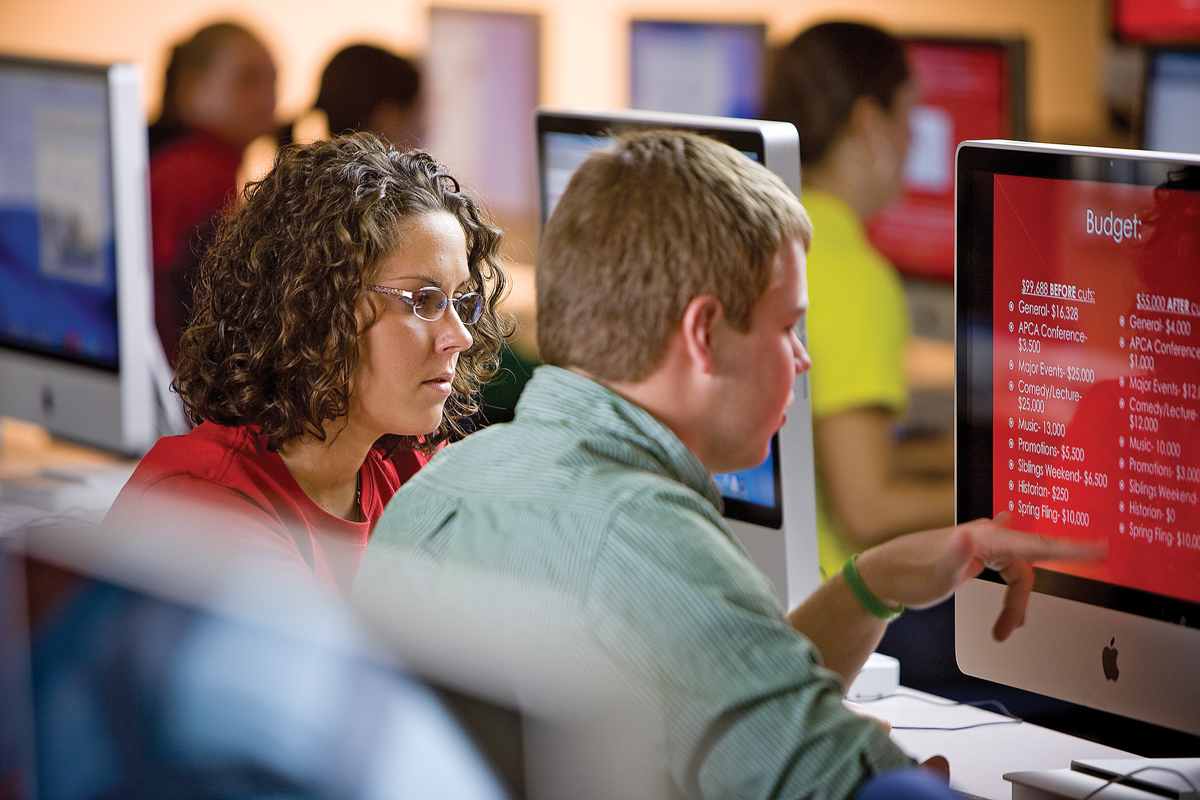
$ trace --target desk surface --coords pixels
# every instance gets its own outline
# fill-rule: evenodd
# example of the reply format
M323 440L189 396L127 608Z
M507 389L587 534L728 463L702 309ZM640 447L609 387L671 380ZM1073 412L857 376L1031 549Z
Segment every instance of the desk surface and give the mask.
M893 726L891 740L919 762L937 754L945 756L950 763L952 788L970 795L991 800L1010 800L1011 786L1001 775L1016 771L1068 768L1073 759L1137 758L1126 752L1027 723L1013 720L997 713L957 703L901 686L896 693L886 698L859 703L890 721Z
M55 440L41 426L7 417L0 417L0 480L34 477L47 468L119 466L123 464L132 465L135 461L124 461L115 456L82 446Z

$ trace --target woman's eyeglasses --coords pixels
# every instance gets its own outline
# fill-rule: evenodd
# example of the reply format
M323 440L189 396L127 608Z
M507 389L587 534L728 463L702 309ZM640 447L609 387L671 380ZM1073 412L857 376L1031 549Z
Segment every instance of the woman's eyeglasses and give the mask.
M370 291L395 297L409 305L417 317L426 321L433 322L440 319L449 305L453 305L458 318L466 325L471 325L477 322L481 315L485 300L481 293L470 292L451 299L443 290L436 287L425 287L415 291L410 291L375 285L369 285L365 287Z

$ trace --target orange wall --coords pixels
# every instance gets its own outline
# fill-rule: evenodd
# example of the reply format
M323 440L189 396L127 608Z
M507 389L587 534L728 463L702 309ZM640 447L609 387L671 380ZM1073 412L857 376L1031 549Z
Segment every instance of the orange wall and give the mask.
M900 32L1025 36L1030 44L1030 127L1034 137L1059 141L1095 142L1102 139L1105 117L1102 86L1107 0L802 0L524 0L465 0L447 5L542 13L543 23L543 101L550 104L617 107L625 104L627 79L626 23L632 16L767 21L772 40L783 41L811 22L834 17L858 18L880 23ZM280 115L293 115L312 103L318 74L329 55L351 40L369 40L405 53L419 53L425 38L428 3L421 0L237 0L0 0L0 51L81 60L135 60L144 67L147 109L155 110L168 46L204 23L219 18L236 18L259 31L280 62Z

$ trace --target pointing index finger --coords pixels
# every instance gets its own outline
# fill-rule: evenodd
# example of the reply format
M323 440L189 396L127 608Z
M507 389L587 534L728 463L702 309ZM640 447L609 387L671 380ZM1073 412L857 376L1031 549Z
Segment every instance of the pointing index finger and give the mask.
M1094 560L1102 558L1107 553L1107 539L1086 540L1067 540L1016 531L992 525L988 533L979 532L975 539L982 560L990 567L1015 559L1028 561L1063 560Z

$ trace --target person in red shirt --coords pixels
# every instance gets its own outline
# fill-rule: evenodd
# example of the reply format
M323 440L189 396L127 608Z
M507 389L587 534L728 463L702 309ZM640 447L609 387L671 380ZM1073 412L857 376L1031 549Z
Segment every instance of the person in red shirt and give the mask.
M174 365L179 338L186 324L199 251L212 230L214 220L235 196L244 151L252 141L275 130L276 70L271 55L255 34L235 23L219 22L200 29L187 41L173 47L165 76L160 118L149 128L152 249L154 267L156 324L168 359Z
M331 587L349 588L374 524L401 483L446 442L466 433L480 384L492 375L509 323L497 305L507 282L499 263L500 235L444 168L423 151L398 152L369 133L283 149L266 178L249 186L243 203L221 222L200 266L193 322L181 339L175 385L194 428L189 434L161 439L143 459L105 518L105 526L186 533L233 543L238 554L262 557L294 568Z

